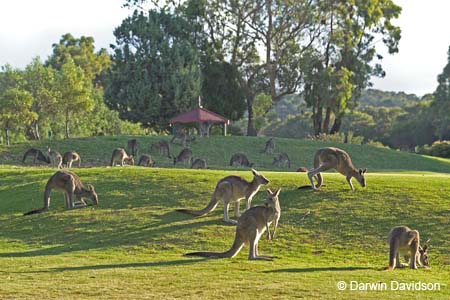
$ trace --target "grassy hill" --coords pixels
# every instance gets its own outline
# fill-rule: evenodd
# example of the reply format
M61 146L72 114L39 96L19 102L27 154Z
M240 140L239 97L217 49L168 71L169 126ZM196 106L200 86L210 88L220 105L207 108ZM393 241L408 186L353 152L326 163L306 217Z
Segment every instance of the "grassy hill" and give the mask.
M267 138L261 137L230 137L214 136L208 139L197 139L191 146L195 157L206 158L211 169L230 169L229 164L232 153L241 152L246 154L251 162L255 162L255 168L265 170L281 170L272 166L273 157L280 152L287 152L292 162L292 170L284 169L282 171L294 171L300 166L312 167L314 153L319 148L329 146L337 146L347 151L351 156L355 166L362 168L368 168L369 172L378 171L396 171L401 170L441 172L450 173L450 160L429 157L382 148L378 148L366 145L355 145L307 140L301 140L277 138L275 155L261 154ZM141 153L153 154L158 167L173 167L173 162L168 158L149 151L149 145L161 139L170 140L170 137L141 136L135 137L119 136L117 137L107 137L85 138L16 144L10 147L0 146L0 164L6 164L21 165L22 156L28 148L35 147L45 150L47 145L61 153L73 150L77 151L81 156L83 166L105 166L109 164L113 149L120 147L126 148L127 140L131 138L137 138L141 146ZM170 150L177 155L182 149L182 145L173 145ZM32 165L31 158L27 158L27 165Z
M184 257L183 253L202 250L225 251L232 245L235 227L223 223L223 205L209 215L197 218L176 212L175 208L202 208L207 204L217 181L226 175L237 174L251 180L251 173L247 170L202 170L126 167L107 168L101 167L74 169L84 182L94 184L99 195L99 207L65 211L61 193L53 192L50 212L23 218L22 213L42 206L43 190L46 182L55 169L34 167L17 167L13 165L28 145L22 144L1 151L0 186L0 299L238 299L293 299L450 299L450 233L448 229L450 221L450 178L448 161L364 146L340 145L350 152L357 166L367 166L373 170L403 170L399 172L367 173L367 188L350 191L344 177L335 173L324 173L324 186L320 192L296 189L300 185L308 184L305 173L262 171L270 181L269 188L282 188L280 199L282 214L277 238L269 242L263 237L259 244L260 253L279 257L272 262L247 260L248 246L234 258L220 260ZM387 235L392 226L407 225L420 231L422 240L431 238L430 269L381 271L388 262ZM228 153L240 149L260 149L265 138L231 138L227 140L218 137L193 144L194 153L211 153L212 165L220 169L228 159ZM92 165L105 163L108 159L96 160L98 153L108 154L112 148L126 144L127 136L117 138L79 139L60 144L61 151L75 147ZM439 291L338 291L337 282L385 283L389 286L393 280L404 283L418 282L442 284ZM278 143L301 165L311 161L314 149L324 143L279 139ZM261 205L266 193L262 190L254 198L252 205ZM256 155L257 163L271 162L271 156ZM208 149L201 143L211 143L215 150ZM381 152L383 159L372 156ZM143 138L144 143L153 138Z

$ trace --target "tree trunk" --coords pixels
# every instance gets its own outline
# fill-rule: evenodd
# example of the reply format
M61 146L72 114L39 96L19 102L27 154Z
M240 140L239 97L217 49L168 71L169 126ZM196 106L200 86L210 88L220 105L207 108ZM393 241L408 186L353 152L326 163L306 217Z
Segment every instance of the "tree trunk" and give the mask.
M342 115L338 115L340 116L336 116L334 122L333 126L330 131L330 134L334 134L338 132L339 132L342 122Z
M7 146L10 146L10 142L9 129L6 128L5 131L6 142Z
M248 117L247 132L247 136L257 136L257 133L254 124L253 102L254 99L251 95L247 96L247 103Z
M33 135L35 140L40 140L39 126L39 122L40 121L37 120L33 121Z
M67 140L70 136L69 135L69 112L67 111L66 110L65 126L65 137Z
M313 111L313 123L314 135L317 136L323 131L321 131L322 125L322 112L323 110L319 103L317 103L317 107L315 111Z
M328 133L329 129L330 120L331 116L331 108L329 107L327 107L326 112L325 118L323 124L323 128L322 132L327 133Z

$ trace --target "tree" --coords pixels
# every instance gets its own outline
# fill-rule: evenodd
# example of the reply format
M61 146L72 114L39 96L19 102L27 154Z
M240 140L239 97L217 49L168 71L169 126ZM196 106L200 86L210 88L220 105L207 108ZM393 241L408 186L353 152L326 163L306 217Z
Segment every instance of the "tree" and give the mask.
M23 74L24 82L24 89L31 93L33 99L32 110L38 116L32 123L32 129L33 139L40 140L40 125L57 114L56 104L55 79L55 73L53 68L49 66L45 67L37 56L31 63L27 65Z
M30 124L33 121L37 119L37 114L30 110L33 102L32 96L29 92L16 88L10 88L0 93L0 124L5 134L7 146L11 145L10 144L10 131L16 130L22 126Z
M262 91L269 94L274 102L278 101L285 95L295 93L301 86L301 74L299 57L303 51L312 45L312 41L317 35L315 24L312 20L316 10L312 0L291 1L285 0L280 1L264 0L214 0L208 1L192 0L187 2L184 12L188 19L197 30L193 35L195 40L204 54L229 63L239 71L239 81L246 97L248 117L247 135L255 135L253 104L255 96Z
M61 70L63 65L66 63L67 59L71 58L76 66L80 67L84 72L84 76L95 85L99 84L100 76L103 71L107 69L111 64L111 61L107 52L105 49L101 49L97 52L95 52L94 39L90 37L81 36L80 38L75 38L69 33L62 36L59 42L52 45L53 51L46 64L57 70Z
M436 133L439 139L450 138L450 46L447 53L448 55L448 60L447 64L444 68L442 73L438 75L438 86L434 94L434 100L431 106L435 116L435 120L434 123L436 127Z
M119 112L120 117L135 122L140 122L146 127L154 127L160 130L168 129L168 119L180 112L194 107L200 94L200 81L199 58L197 51L190 42L185 33L189 25L183 19L167 13L163 11L159 12L152 10L146 15L135 10L133 15L124 20L121 25L114 32L117 44L113 46L114 52L112 57L113 65L107 76L105 95L106 104L111 108Z
M76 66L72 58L68 57L65 63L61 66L61 70L58 72L56 80L57 100L57 106L64 116L65 124L65 138L70 138L70 122L74 117L92 110L94 103L91 97L92 89L92 85L88 78L86 78L81 67Z
M246 108L245 101L245 96L243 91L240 87L238 77L239 75L236 69L228 63L217 61L208 61L202 65L202 87L201 87L203 99L203 105L207 108L232 120L237 120L241 119Z
M315 133L327 132L333 133L338 132L342 123L342 119L347 109L355 106L362 90L370 85L370 76L385 76L380 64L372 65L375 57L382 59L375 47L375 38L380 38L387 47L390 54L397 52L400 35L400 28L393 25L391 21L399 16L401 8L389 0L350 1L340 0L325 0L318 3L321 11L322 34L314 47L314 51L308 54L313 60L306 72L313 79L306 79L305 90L305 99L313 109L313 118ZM330 130L329 126L332 116L334 116L334 122Z

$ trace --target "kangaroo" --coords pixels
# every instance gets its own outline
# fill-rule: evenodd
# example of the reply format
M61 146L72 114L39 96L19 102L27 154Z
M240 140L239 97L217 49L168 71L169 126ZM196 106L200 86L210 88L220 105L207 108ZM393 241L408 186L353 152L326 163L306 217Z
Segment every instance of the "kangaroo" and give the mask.
M281 189L275 192L268 189L268 197L263 206L256 206L251 208L242 214L237 223L235 239L230 249L224 252L195 252L184 254L187 256L197 256L215 258L232 258L238 254L245 244L249 245L249 251L248 260L273 260L273 256L258 255L258 242L263 233L267 230L267 239L270 240L275 237L276 231L281 213L278 197ZM273 233L271 235L269 226L273 221L274 225Z
M48 155L51 161L56 164L57 168L60 169L62 168L62 161L63 159L60 153L59 152L54 150L49 147L47 149Z
M139 166L149 167L153 167L155 166L155 162L151 156L146 154L142 154L144 155L141 155L138 163Z
M128 153L132 153L130 154L134 157L137 157L137 153L139 149L139 142L135 139L130 139L132 140L128 140L127 149L128 147Z
M364 175L366 173L367 169L362 170L362 169L357 170L354 166L349 155L345 151L338 148L330 147L320 149L315 153L314 162L314 168L307 173L313 190L318 190L322 185L323 181L322 177L321 172L331 169L336 169L340 173L346 177L346 179L352 190L355 190L352 183L352 177L355 177L362 187L366 187L366 183ZM318 184L314 186L313 177L317 177Z
M41 213L49 209L50 201L50 196L52 189L61 190L64 194L66 208L70 209L77 208L86 207L87 205L83 198L92 200L93 205L98 205L98 197L93 186L89 184L85 187L78 176L73 172L66 170L60 170L53 174L47 182L44 193L44 208L36 209L23 214L26 215ZM74 203L74 196L79 201Z
M128 156L126 152L123 148L116 148L118 149L114 149L112 155L110 165L111 167L114 166L115 161L120 161L120 166L123 166L125 161L128 165L134 165L134 157L132 156Z
M399 268L403 267L400 261L400 254L404 255L405 260L409 260L409 265L411 269L417 269L417 265L428 267L429 266L428 255L428 250L429 248L426 244L423 248L420 246L420 242L419 231L410 229L406 226L398 226L400 227L395 227L390 231L388 239L390 247L389 256L389 266L384 268L392 271L395 267Z
M50 164L50 159L48 156L44 155L42 151L38 149L34 148L31 148L25 152L22 161L22 163L25 163L25 161L28 156L32 156L33 158L33 163L36 164L36 160Z
M188 148L184 148L179 154L177 157L174 157L173 162L174 165L176 165L176 163L183 163L183 164L187 162L190 163L192 162L193 155L192 150Z
M81 158L79 154L77 152L73 151L69 151L69 152L64 153L62 161L62 166L67 168L71 168L73 162L78 161L78 167L82 166L81 165Z
M206 169L208 168L206 160L198 158L192 162L191 169Z
M182 131L177 131L172 138L170 142L170 143L174 144L175 142L175 140L179 140L181 145L184 147L187 147L191 142L195 141L195 137L191 137L191 136L187 134Z
M275 165L279 167L286 167L286 165L289 169L291 167L291 163L288 154L284 152L281 152L276 158L275 156L272 165Z
M251 167L255 164L249 162L249 161L246 155L242 153L236 153L234 154L233 154L230 160L230 166L244 166Z
M253 180L249 182L239 176L228 176L223 178L218 182L212 195L211 200L205 208L200 210L179 209L178 211L199 216L204 215L214 210L217 206L220 200L222 200L224 207L224 221L233 224L237 224L237 221L230 219L228 215L229 206L233 201L235 205L235 216L240 218L240 200L246 199L246 210L250 209L252 199L262 185L266 185L270 182L262 175L252 168Z
M268 141L266 141L264 150L261 152L265 154L270 154L274 152L275 148L275 142L274 138L270 138Z
M166 154L169 159L173 158L172 157L170 153L170 147L168 142L164 140L160 140L159 142L153 143L150 146L150 152L153 152L155 149L159 151L159 154Z
M298 172L308 172L308 169L306 167L302 166L298 168L297 171Z

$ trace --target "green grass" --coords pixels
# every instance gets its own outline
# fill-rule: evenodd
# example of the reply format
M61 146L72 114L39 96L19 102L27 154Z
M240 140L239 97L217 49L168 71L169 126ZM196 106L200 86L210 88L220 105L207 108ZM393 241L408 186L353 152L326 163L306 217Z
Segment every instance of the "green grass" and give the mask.
M261 137L230 137L214 136L207 139L198 139L191 145L195 158L206 158L210 167L214 169L230 169L229 162L232 154L238 152L246 153L250 161L255 163L255 168L263 170L273 170L294 171L300 166L312 167L313 157L316 150L321 147L336 146L346 150L351 156L356 168L368 168L369 172L378 171L426 171L450 173L450 160L446 159L424 156L365 145L338 144L334 143L317 141L276 138L276 154L261 154L267 138ZM149 153L149 143L164 139L169 141L170 137L144 136L133 137L125 136L110 137L83 138L64 140L57 140L17 144L9 147L0 144L0 164L15 165L20 165L23 154L30 147L37 147L44 151L47 145L61 152L76 150L81 156L83 166L105 166L109 164L113 149L120 147L126 147L128 138L137 138L141 145L141 153L148 153L154 155L158 167L172 167L172 161L155 153ZM273 157L280 152L287 152L293 164L291 169L277 169L272 166ZM179 145L172 145L172 153L178 154L183 148ZM27 158L27 165L31 164L31 158Z
M133 167L75 169L85 183L93 183L99 195L100 207L66 211L63 207L62 194L53 192L50 212L23 218L22 213L42 205L43 187L54 169L5 166L0 169L0 299L259 299L263 298L288 299L450 299L450 252L449 211L450 175L435 173L367 174L367 188L358 187L355 192L350 191L343 176L333 173L324 174L325 185L321 191L297 190L297 186L308 183L304 173L263 172L270 180L270 188L283 188L280 197L282 212L277 239L270 241L260 239L260 253L280 257L272 262L247 260L247 246L233 259L214 260L182 257L185 252L203 250L222 251L229 248L234 238L234 227L222 222L223 213L221 205L209 215L196 218L176 212L175 208L201 208L208 202L217 180L232 173L251 179L250 171L211 170L153 169ZM392 226L405 225L420 230L422 239L431 238L430 262L433 268L415 270L401 269L390 272L382 271L388 260L387 234ZM441 282L441 291L338 291L336 285L340 280L366 282ZM253 205L261 204L265 195L260 191L253 201ZM309 216L301 219L310 210Z

